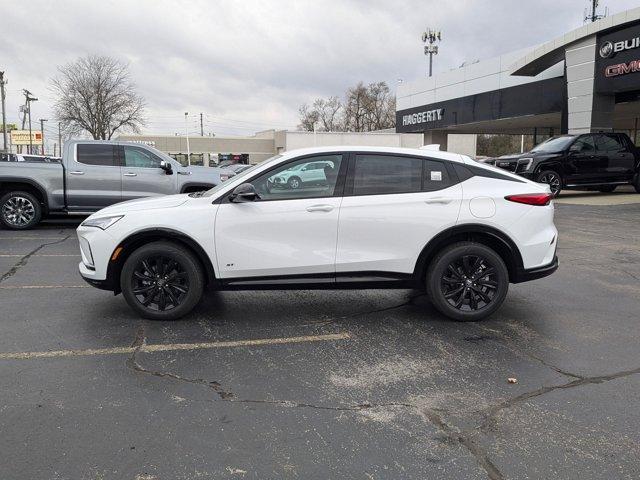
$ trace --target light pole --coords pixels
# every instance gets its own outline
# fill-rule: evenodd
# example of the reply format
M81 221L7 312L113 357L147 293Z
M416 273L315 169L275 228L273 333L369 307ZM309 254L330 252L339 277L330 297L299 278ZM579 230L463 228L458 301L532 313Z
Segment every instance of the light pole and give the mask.
M441 31L429 28L422 35L422 40L425 44L424 49L424 54L429 56L429 72L428 76L431 77L432 75L432 65L433 55L438 55L438 45L433 45L437 41L441 41Z
M185 112L185 132L186 136L187 152L187 156L188 166L190 166L190 146L189 142L188 123L188 112Z
M25 97L25 102L27 109L29 129L29 151L28 149L29 154L33 154L32 132L31 111L31 102L37 101L38 99L32 96L31 92L24 88L23 93Z

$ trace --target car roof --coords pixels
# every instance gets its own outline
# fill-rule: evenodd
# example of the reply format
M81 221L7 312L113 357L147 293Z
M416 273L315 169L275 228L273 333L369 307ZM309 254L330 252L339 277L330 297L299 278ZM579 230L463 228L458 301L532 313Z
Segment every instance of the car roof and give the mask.
M466 163L462 155L450 152L424 149L400 147L353 146L334 145L336 146L311 147L292 150L283 153L282 155L287 158L296 156L327 153L342 152L363 152L410 155L420 156L453 161L461 163Z

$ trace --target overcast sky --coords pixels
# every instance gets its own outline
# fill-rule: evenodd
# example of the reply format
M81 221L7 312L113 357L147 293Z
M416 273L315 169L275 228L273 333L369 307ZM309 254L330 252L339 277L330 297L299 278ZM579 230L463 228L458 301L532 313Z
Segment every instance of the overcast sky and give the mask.
M6 71L8 122L17 122L22 88L28 88L40 100L32 106L32 119L50 118L46 133L57 129L51 110L53 99L48 87L57 67L89 53L108 54L129 63L133 80L146 101L147 133L184 133L184 111L191 112L190 132L199 132L198 114L205 113L205 131L220 135L247 134L269 128L296 128L298 106L319 96L342 95L346 88L360 81L369 82L386 80L394 92L399 78L409 81L424 75L428 64L422 52L421 33L428 25L443 30L440 54L434 61L435 72L451 69L466 61L491 57L546 41L582 25L584 12L590 2L583 0L495 0L491 1L439 0L402 1L398 0L304 1L107 0L96 1L64 0L30 0L20 7L13 1L0 0L2 43L0 49L0 70ZM638 0L602 0L611 14L638 6Z

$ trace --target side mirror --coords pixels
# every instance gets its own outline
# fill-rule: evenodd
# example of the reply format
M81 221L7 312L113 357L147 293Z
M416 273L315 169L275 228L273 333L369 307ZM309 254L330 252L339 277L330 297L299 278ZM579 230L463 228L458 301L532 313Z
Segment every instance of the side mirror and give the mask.
M232 193L229 197L229 201L235 203L243 203L252 202L260 198L260 197L255 188L251 183L245 183L238 186L234 189Z
M160 163L160 167L163 171L164 170L167 175L171 175L173 172L171 163L170 163L166 161L161 161Z

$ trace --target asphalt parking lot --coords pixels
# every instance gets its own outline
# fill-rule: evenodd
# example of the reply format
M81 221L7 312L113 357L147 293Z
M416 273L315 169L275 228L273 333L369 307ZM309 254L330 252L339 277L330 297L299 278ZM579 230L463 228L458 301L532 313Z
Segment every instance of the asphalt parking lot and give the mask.
M502 309L486 322L462 324L444 320L418 292L377 290L360 291L238 292L211 293L188 319L170 324L136 319L122 298L86 286L76 272L79 257L73 222L49 222L30 232L0 231L0 479L260 479L283 478L441 479L640 478L640 238L638 227L640 196L628 191L617 194L568 194L557 201L556 223L560 231L560 270L549 278L513 286Z

